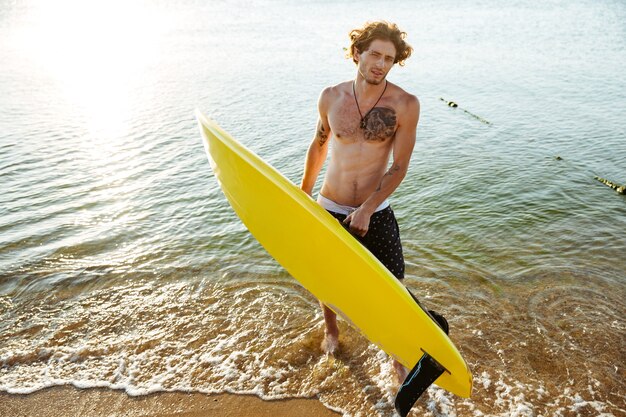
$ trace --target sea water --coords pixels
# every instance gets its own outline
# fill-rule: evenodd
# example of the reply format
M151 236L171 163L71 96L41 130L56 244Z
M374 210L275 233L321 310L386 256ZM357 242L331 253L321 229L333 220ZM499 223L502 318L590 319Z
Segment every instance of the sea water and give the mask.
M319 349L324 330L317 302L259 246L229 208L208 165L193 113L196 106L297 184L316 124L316 101L323 88L355 77L355 65L345 57L349 31L368 20L388 19L406 31L415 51L404 67L393 68L388 79L420 98L421 116L410 170L391 200L400 225L407 263L406 284L427 307L442 312L450 321L451 337L474 373L474 393L466 400L432 386L418 403L412 416L623 416L626 409L626 198L594 179L595 175L626 184L626 3L619 1L412 1L380 2L216 1L133 2L2 0L0 8L0 391L26 394L50 386L109 387L137 395L163 391L252 393L264 399L317 397L329 408L354 416L391 416L395 390L390 359L342 321L339 354L327 358ZM325 253L309 254L323 262Z

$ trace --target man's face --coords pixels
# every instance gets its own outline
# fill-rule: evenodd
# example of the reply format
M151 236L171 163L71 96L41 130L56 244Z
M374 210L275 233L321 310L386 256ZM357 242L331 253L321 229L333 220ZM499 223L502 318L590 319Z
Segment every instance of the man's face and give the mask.
M377 85L383 82L386 76L394 64L396 52L396 48L391 41L375 39L365 51L359 53L357 52L355 56L358 62L358 70L361 75L368 83Z

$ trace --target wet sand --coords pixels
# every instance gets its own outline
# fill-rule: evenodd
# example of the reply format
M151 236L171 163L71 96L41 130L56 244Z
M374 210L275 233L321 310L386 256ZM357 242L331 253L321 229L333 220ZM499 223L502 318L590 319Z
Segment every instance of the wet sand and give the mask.
M0 416L23 417L69 417L73 416L106 417L116 416L133 417L205 417L209 416L240 417L248 416L261 417L284 417L297 415L303 417L336 417L341 415L325 408L317 399L300 399L264 401L255 396L224 394L214 395L178 393L159 393L143 396L132 397L121 391L106 389L79 389L69 386L49 388L27 395L0 393Z

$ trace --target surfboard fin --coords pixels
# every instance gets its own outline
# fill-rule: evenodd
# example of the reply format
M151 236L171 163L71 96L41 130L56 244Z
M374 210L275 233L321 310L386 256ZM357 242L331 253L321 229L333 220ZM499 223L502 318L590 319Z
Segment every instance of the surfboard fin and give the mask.
M423 393L445 370L436 360L425 352L414 368L410 371L405 380L399 389L395 399L395 409L401 417L405 417L409 412L412 407L417 400Z

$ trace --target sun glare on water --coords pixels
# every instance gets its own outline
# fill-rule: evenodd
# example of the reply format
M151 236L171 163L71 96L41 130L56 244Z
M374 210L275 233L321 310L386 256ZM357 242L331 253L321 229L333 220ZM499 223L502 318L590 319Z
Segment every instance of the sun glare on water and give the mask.
M58 1L38 1L34 3L23 26L18 29L15 41L18 50L37 65L51 81L58 85L60 94L70 107L71 111L81 117L91 138L114 140L126 135L128 128L128 121L138 96L145 88L145 75L150 66L156 65L159 54L159 45L167 29L168 19L163 12L143 3L116 1L97 2L90 1L62 0Z

